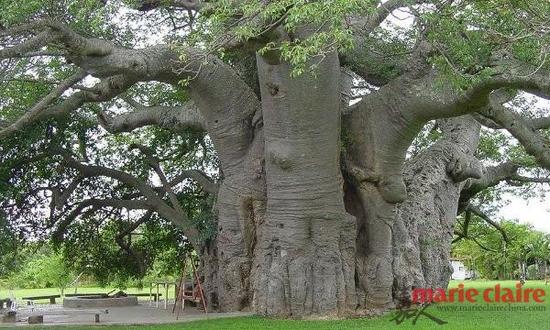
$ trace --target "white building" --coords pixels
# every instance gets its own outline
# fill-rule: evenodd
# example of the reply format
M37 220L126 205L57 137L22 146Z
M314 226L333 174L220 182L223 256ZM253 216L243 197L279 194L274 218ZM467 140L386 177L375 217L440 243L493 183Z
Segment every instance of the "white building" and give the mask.
M454 280L461 280L470 279L472 276L473 272L467 269L463 262L457 259L451 259L451 265L453 269L453 274L452 272L451 279Z

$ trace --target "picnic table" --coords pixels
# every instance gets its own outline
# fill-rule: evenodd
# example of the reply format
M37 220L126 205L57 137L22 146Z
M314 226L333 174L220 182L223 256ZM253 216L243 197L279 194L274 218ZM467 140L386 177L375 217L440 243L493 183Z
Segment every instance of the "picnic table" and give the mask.
M149 297L150 303L151 301L151 296L153 301L153 302L157 302L160 297L164 295L161 293L153 293L149 292L151 293L131 293L127 294L127 296L144 297Z
M26 300L29 305L35 300L42 300L49 299L51 305L52 304L56 304L56 299L62 297L59 295L46 295L42 296L36 296L26 297L22 297L23 300Z
M156 287L156 297L157 295L156 303L156 307L159 308L159 301L158 296L159 298L162 294L160 292L160 286L164 286L163 287L165 291L164 296L164 309L167 309L168 303L167 304L169 287L173 284L175 291L178 284L178 283L174 281L164 280L157 280L151 282L150 290L149 295L150 298L149 301L150 306L152 302L153 292L153 287Z

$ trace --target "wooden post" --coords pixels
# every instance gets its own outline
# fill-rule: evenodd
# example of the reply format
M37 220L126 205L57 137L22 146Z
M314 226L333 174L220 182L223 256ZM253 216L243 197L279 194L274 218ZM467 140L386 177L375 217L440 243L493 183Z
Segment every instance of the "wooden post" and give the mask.
M43 322L43 315L32 315L28 317L28 323L31 324L42 324Z
M149 306L153 305L152 304L152 295L153 285L151 282L149 289Z
M167 309L168 292L168 290L169 282L167 281L166 280L164 284L165 288L165 294L164 305L164 309Z
M159 295L159 282L154 283L156 284L156 291L157 295L156 308L159 308L159 303L160 299L158 299Z

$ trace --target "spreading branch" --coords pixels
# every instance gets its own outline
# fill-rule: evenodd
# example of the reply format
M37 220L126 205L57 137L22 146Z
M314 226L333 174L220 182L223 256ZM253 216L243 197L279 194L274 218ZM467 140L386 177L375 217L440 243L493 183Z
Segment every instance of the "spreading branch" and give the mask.
M50 42L54 40L53 36L47 32L43 32L35 36L30 38L21 43L11 47L0 49L0 59L18 58L27 57L30 52L37 51L46 46Z
M14 122L5 127L0 130L0 137L4 138L12 135L19 131L23 130L34 123L44 119L55 117L56 118L62 118L75 111L85 104L88 103L104 102L110 100L119 94L125 91L134 84L136 80L121 75L109 77L102 80L93 87L88 90L82 90L74 93L53 105L52 102L75 83L81 80L84 74L81 72L68 79L38 103L26 113Z
M368 33L372 32L376 28L385 21L387 17L391 15L393 11L397 10L397 9L430 2L432 2L428 0L389 0L384 2L380 2L378 7L373 13L362 20L361 24L363 29Z
M522 183L538 183L543 184L550 183L550 177L529 177L518 175L514 175L509 178L509 181L512 181Z
M60 241L65 233L69 225L73 222L80 216L84 214L89 214L94 211L107 207L120 209L135 210L147 209L148 206L146 201L142 200L131 200L109 199L102 199L90 198L92 199L87 199L81 202L60 221L50 223L48 227L52 227L56 225L53 235L54 238Z
M79 71L63 81L63 82L38 102L23 115L10 125L0 130L0 138L4 138L21 130L26 126L35 121L39 117L41 113L45 111L49 105L53 102L72 86L81 80L87 75L84 71Z
M498 125L509 131L522 145L527 153L535 158L542 167L550 170L550 144L547 138L537 132L538 128L532 124L544 125L545 119L532 121L506 107L499 102L492 101L490 106L480 111L484 116L490 119Z
M467 179L461 191L460 201L459 205L461 205L460 212L462 212L472 198L480 192L488 188L493 187L504 181L508 180L516 176L520 166L515 162L509 161L498 165L484 168L481 178L473 179L475 178Z
M138 0L136 3L136 9L142 11L148 11L156 9L160 7L165 7L196 11L198 11L204 8L208 5L208 1L192 0Z
M112 117L103 111L98 114L98 118L99 122L104 129L111 133L129 132L145 126L152 125L172 130L181 130L187 128L205 130L206 126L205 122L199 110L192 101L188 101L183 105L179 107L155 106L147 107L125 97L125 101L135 108L137 111L127 113Z
M537 130L546 129L550 128L550 116L543 116L545 117L529 118L524 118L524 120L528 125ZM493 120L479 113L472 114L479 123L488 128L499 130L505 128L497 123Z
M144 154L149 165L158 176L168 196L174 210L179 213L182 218L186 218L186 213L182 208L175 193L172 188L169 184L165 174L161 167L160 162L154 154L153 150L149 148L142 145L137 144L133 144L129 147L132 149L136 149L140 150L142 154Z
M470 204L466 207L466 211L470 211L477 216L489 224L497 230L499 231L503 238L505 242L509 243L509 239L505 231L498 223L494 221L484 212L477 206Z
M192 179L201 186L204 191L211 194L216 194L218 190L219 186L216 182L210 178L207 174L202 171L198 170L185 170L179 175L170 182L170 185L173 186L177 184L186 179Z
M141 217L136 222L131 223L122 230L115 238L115 240L122 249L127 252L130 257L135 261L138 266L140 274L145 275L145 265L142 257L132 249L131 244L131 233L141 225L149 220L153 214L153 211L149 210ZM126 242L123 238L129 235L129 238Z
M476 243L481 249L491 252L497 252L497 251L486 246L480 242L477 238L470 235L468 231L470 225L472 221L472 213L476 213L470 208L465 211L465 217L461 227L462 227L462 231L457 230L455 229L454 233L456 237L453 239L452 244L453 244L463 239L469 239ZM501 234L503 235L503 239L508 243L508 239L504 230L499 226L495 223L500 229ZM488 217L486 218L491 220Z
M151 167L159 177L163 186L160 190L147 184L141 180L125 172L118 170L96 165L89 165L79 162L64 152L59 152L63 157L65 165L76 170L80 173L80 177L67 190L73 192L81 178L96 177L106 177L114 179L138 191L140 193L130 199L123 200L117 199L88 199L83 201L73 210L58 224L57 229L58 235L62 234L70 223L84 212L88 212L87 208L100 209L105 207L116 208L139 209L157 212L161 216L183 229L186 235L191 242L197 242L199 235L198 230L191 225L186 213L182 208L172 187L183 179L179 177L169 183L160 166L160 163L149 148L139 145L131 146L138 149L145 155L148 162ZM163 199L167 193L171 205L167 204ZM190 178L197 174L191 174L187 173ZM200 180L205 180L205 178L196 177Z
M156 211L163 217L168 219L176 225L185 230L186 234L191 241L195 241L198 237L198 232L194 227L189 225L189 222L184 212L182 213L166 204L162 198L157 194L154 188L146 184L139 179L125 172L101 166L93 165L85 165L69 157L65 156L65 163L69 166L79 171L83 176L90 177L109 177L117 180L139 191L142 196L145 197L145 201L140 202ZM141 208L147 208L142 205Z
M52 199L51 203L52 209L56 209L61 210L65 204L68 200L71 194L75 191L85 177L79 176L69 184L66 188L62 190L58 187L52 188Z

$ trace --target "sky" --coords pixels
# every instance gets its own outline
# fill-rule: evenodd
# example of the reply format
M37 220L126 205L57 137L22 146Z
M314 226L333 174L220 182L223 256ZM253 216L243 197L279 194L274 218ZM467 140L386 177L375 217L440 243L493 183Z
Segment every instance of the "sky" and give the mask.
M550 234L550 196L542 199L538 198L531 198L528 200L511 195L505 196L510 199L511 203L505 206L497 213L497 217L502 218L520 220L518 222L532 224L536 229Z

